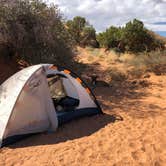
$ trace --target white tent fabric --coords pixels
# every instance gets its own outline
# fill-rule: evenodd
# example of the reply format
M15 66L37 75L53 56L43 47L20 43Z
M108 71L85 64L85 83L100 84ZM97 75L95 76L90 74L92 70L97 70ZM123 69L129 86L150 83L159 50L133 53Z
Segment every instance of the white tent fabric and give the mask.
M46 81L42 78L42 74L41 74L43 70L42 65L36 65L22 70L11 77L5 82L0 86L0 146L3 139L9 136L16 134L21 134L35 132L43 131L43 129L50 127L54 130L56 129L58 124L57 122L57 118L55 110L48 92L49 92L46 85ZM37 92L32 87L37 83L34 81L40 81L41 85ZM23 87L26 89L26 86L32 88L31 92L24 92ZM47 122L48 123L42 123Z
M88 94L83 86L77 82L77 80L72 77L73 76L68 75L69 80L71 81L77 90L80 102L78 109L79 108L94 107L96 107L96 105L92 99L90 98L89 94ZM67 88L69 87L67 86L66 86Z
M98 106L95 103L91 98L83 86L74 78L70 74L66 74L65 72L54 69L49 68L54 65L48 64L37 65L26 68L17 73L11 77L0 86L0 148L2 143L5 138L18 135L41 132L50 130L55 131L58 126L58 119L56 111L51 98L50 93L48 86L47 77L45 77L49 74L56 74L61 73L67 78L62 78L65 89L69 96L74 98L79 99L80 102L78 108L94 108Z

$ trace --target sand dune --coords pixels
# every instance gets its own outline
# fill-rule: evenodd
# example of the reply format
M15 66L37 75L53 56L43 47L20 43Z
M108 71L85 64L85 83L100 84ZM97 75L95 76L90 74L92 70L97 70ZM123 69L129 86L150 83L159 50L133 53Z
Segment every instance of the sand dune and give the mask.
M164 166L166 162L166 112L166 102L165 98L166 94L166 76L158 76L152 75L147 81L151 83L149 87L136 89L131 91L127 85L123 85L116 89L111 87L96 87L96 94L100 102L105 113L104 115L98 115L77 120L67 124L58 129L56 133L49 134L45 133L31 137L8 147L2 148L0 151L0 165L49 165L47 166L56 165L76 165L74 166L83 165L100 165L121 166L128 165L135 166L139 165L160 166Z

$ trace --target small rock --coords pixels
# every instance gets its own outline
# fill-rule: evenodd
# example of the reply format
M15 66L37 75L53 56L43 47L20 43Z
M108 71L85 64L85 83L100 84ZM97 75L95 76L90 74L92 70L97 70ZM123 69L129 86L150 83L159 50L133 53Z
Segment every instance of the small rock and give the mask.
M143 87L147 87L148 86L148 82L145 80L141 80L139 81L139 85L141 85Z
M144 78L150 78L150 74L146 74L145 73Z
M137 84L137 80L135 80L131 82L132 85L136 85Z
M158 76L161 76L161 72L158 71L154 73Z

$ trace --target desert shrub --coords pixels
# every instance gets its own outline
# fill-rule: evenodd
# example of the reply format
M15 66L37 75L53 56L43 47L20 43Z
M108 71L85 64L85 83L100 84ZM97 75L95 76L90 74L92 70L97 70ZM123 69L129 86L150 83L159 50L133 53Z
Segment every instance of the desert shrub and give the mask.
M98 40L101 47L109 48L113 48L116 52L124 52L124 51L128 52L132 52L136 53L138 52L142 52L146 51L147 52L158 49L160 50L164 49L164 45L163 41L157 38L156 37L152 32L145 28L143 22L140 21L136 19L134 19L134 20L127 23L126 24L124 27L115 27L111 26L110 28L106 29L106 31L98 34L97 36L97 40Z
M81 40L81 36L82 38L81 34L87 23L85 18L83 17L77 16L72 19L74 20L69 20L66 22L66 26L68 30L68 31L71 35L75 41L76 43L80 44Z
M122 41L124 42L125 48L126 51L137 52L141 52L146 51L146 52L157 49L158 48L162 47L163 43L159 40L155 38L152 34L150 34L149 30L145 28L143 22L140 21L136 19L135 19L132 21L128 22L124 28L123 29Z
M108 48L118 48L118 46L121 40L121 37L122 33L121 28L116 27L112 26L110 28L106 29L106 31L102 33L99 33L97 37L98 40L100 44L100 46Z
M83 17L77 16L72 19L74 20L68 20L66 23L67 29L70 34L73 38L75 42L75 44L82 46L82 47L89 46L96 48L100 47L99 46L99 44L96 39L96 32L93 26L89 24L85 18Z
M11 56L18 56L33 64L38 63L45 62L50 63L48 62L55 63L64 63L72 59L72 54L71 50L72 46L72 41L63 23L63 19L58 7L54 5L48 6L41 0L12 0L14 1L7 0L5 1L1 0L0 5L0 49L1 55L6 56L4 57Z

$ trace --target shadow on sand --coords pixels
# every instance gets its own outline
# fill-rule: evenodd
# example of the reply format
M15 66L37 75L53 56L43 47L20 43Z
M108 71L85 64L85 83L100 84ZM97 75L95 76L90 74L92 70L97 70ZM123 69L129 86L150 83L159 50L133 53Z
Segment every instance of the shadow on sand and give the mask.
M117 121L121 121L124 119L123 118L117 115L101 114L100 115L90 116L92 117L87 117L75 120L65 124L64 126L59 127L55 133L44 133L35 135L18 142L14 144L7 146L10 148L21 148L31 146L48 145L60 143L67 141L70 141L79 138L87 136L89 136L94 133L98 131L102 128L111 123L115 123Z
M131 89L127 87L124 87L120 88L120 85L119 87L109 88L97 88L96 91L96 95L101 106L102 106L103 110L109 110L107 111L108 113L111 109L111 112L118 113L124 112L128 115L133 118L140 119L138 118L145 119L150 117L153 118L159 116L161 116L164 111L166 108L161 107L154 103L148 103L144 102L144 99L147 98L152 95L149 91L148 93L144 87L142 90L136 91L140 88ZM120 94L119 95L116 91L117 89L119 93L120 91ZM103 94L105 95L100 95Z

